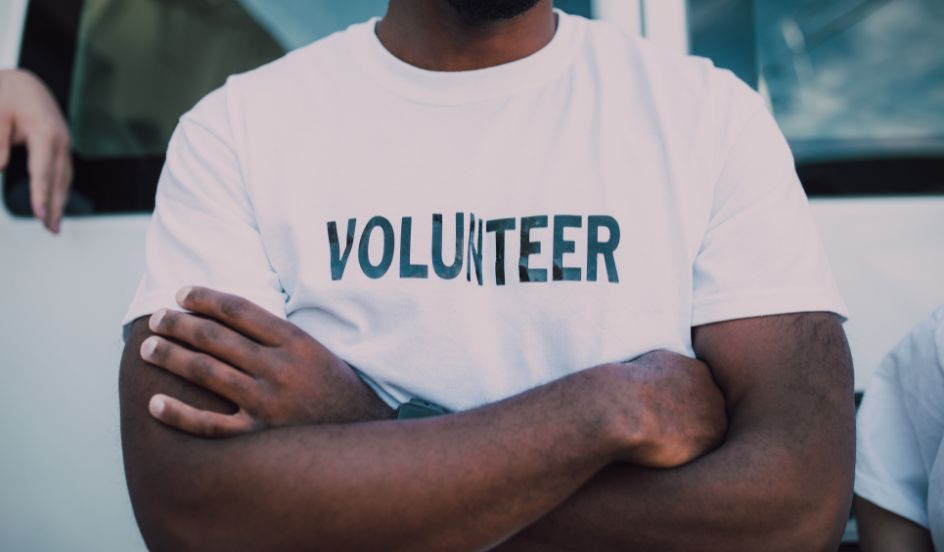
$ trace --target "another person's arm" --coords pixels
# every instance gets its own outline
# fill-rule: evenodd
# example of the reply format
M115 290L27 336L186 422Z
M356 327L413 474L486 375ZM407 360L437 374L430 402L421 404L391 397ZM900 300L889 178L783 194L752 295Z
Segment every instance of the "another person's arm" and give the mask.
M944 308L940 306L934 313L911 330L882 361L871 376L858 412L858 434L855 491L855 509L862 552L892 551L933 551L931 526L935 520L930 505L933 494L933 468L944 433L944 422L940 415L944 389Z
M50 232L58 233L72 178L72 164L70 154L70 137L67 125L54 99L46 86L34 75L23 69L0 70L0 171L5 170L9 160L11 145L26 144L28 151L28 165L31 205L34 214Z
M858 523L859 542L862 552L882 552L886 551L907 552L934 552L933 544L928 529L894 513L884 509L861 497L855 496L855 510Z
M722 399L703 364L688 359L672 364L607 365L580 373L504 401L478 409L427 420L287 426L221 440L207 440L180 433L158 422L147 412L150 399L159 392L205 409L226 410L227 403L140 359L139 349L150 332L144 318L137 321L127 344L121 370L122 437L128 482L135 511L147 543L156 548L216 548L429 549L470 550L493 546L529 525L567 498L604 466L617 459L658 466L687 461L716 440L723 425ZM240 384L231 378L228 390L216 386L225 381L184 348L164 339L149 358L152 362L237 398ZM213 332L218 343L234 339L220 327L185 327L179 314L175 329L200 341ZM215 317L225 319L237 310L221 309ZM684 411L666 398L685 398ZM664 447L665 443L679 443L684 452ZM227 326L247 329L230 319ZM174 325L167 315L161 325ZM187 317L188 324L197 324L196 317Z

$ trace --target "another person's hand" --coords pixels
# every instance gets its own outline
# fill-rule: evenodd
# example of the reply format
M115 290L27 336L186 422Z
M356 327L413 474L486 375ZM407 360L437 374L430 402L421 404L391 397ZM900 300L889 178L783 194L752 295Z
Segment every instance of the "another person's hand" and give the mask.
M597 368L601 376L598 395L607 410L617 440L624 445L619 459L641 467L668 468L683 465L714 449L722 443L727 427L725 399L717 386L707 365L697 360L676 353L660 350L648 353L628 363L605 365Z
M156 334L142 342L141 355L149 363L169 371L234 403L239 408L235 414L223 414L197 409L167 395L153 395L149 405L151 415L168 426L200 436L213 437L231 436L273 427L302 424L341 423L393 417L392 412L353 371L351 367L302 330L242 298L199 287L182 289L177 298L180 306L197 314L168 310L159 311L150 317L149 328Z
M54 233L58 233L72 178L72 164L70 154L70 137L67 125L56 103L48 89L39 79L27 71L14 69L0 71L0 171L5 170L8 162L11 144L26 143L28 154L28 171L30 179L31 208L47 229Z

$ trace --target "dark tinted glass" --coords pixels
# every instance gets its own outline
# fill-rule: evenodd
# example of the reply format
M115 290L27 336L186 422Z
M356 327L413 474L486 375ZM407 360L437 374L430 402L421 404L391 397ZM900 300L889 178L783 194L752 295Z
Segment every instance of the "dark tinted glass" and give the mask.
M718 65L730 69L763 93L795 152L801 178L810 195L944 194L944 33L944 3L932 0L689 0L692 53L709 57Z

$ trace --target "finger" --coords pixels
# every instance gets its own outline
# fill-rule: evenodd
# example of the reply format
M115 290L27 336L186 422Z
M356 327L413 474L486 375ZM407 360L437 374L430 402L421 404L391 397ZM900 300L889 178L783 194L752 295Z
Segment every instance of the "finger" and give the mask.
M207 355L190 350L157 336L151 336L142 342L140 353L143 360L177 375L198 386L213 392L237 404L242 408L252 407L256 402L255 391L255 382L250 376Z
M54 233L59 233L61 222L66 204L72 169L71 164L70 151L67 140L63 140L56 149L56 175L50 193L51 195L49 203L48 223Z
M187 313L161 308L150 317L149 326L154 333L188 344L199 351L208 354L249 374L256 375L265 368L264 362L259 359L264 353L262 345L213 320Z
M30 178L30 189L31 205L35 216L42 221L48 229L52 229L48 223L49 205L55 170L54 145L51 135L44 132L35 131L27 136L28 164L28 171Z
M177 302L183 308L209 316L262 344L277 345L290 341L300 331L295 325L285 321L246 299L207 288L195 286L182 288L177 295Z
M0 171L5 170L9 160L13 129L12 121L9 118L0 120Z
M227 437L247 433L258 429L257 425L248 414L241 410L235 414L229 415L197 409L175 398L161 394L155 394L151 399L148 406L150 414L159 421L173 428L202 437Z

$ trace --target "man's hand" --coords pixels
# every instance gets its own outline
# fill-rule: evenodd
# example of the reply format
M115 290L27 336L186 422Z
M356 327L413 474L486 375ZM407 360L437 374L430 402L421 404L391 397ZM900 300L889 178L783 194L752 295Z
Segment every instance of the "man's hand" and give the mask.
M153 335L141 345L142 358L234 403L237 411L231 415L198 408L163 394L153 395L149 407L151 414L166 425L201 436L228 436L271 427L316 423L339 423L391 417L392 412L373 395L346 364L306 333L246 300L204 288L183 289L177 298L181 306L211 319L166 309L153 314L148 326L156 334L185 343L195 350ZM600 366L593 369L594 393L599 399L619 459L643 467L663 468L680 466L711 450L721 442L726 426L724 400L705 363L668 351L655 351L626 363Z
M727 425L724 397L714 381L707 365L697 360L667 351L653 351L628 363L607 365L599 368L607 371L606 381L601 390L601 397L613 410L623 430L632 433L625 438L632 445L621 460L640 467L661 468L676 467L687 463L715 448L722 442Z
M144 360L175 374L234 403L239 408L235 413L225 414L198 409L166 394L154 394L148 408L154 417L171 427L205 437L230 436L272 427L320 423L341 423L391 417L392 411L367 387L347 364L302 330L242 298L203 288L183 288L177 298L179 306L204 316L163 309L150 317L149 328L156 334L142 342L141 355Z
M25 143L28 149L28 170L30 178L30 194L33 213L52 233L58 233L72 177L69 130L60 111L47 87L37 78L29 72L15 69L0 71L0 172L5 169L9 159L10 145Z
M534 522L585 484L596 472L619 456L630 444L614 440L615 408L602 399L619 394L600 395L605 388L607 369L588 369L491 405L432 418L401 421L386 420L343 424L296 424L224 439L202 439L176 430L151 416L146 406L156 393L165 393L209 412L229 413L233 405L187 380L143 360L139 349L153 334L145 317L134 321L123 356L120 380L122 423L122 445L131 500L145 540L152 549L192 549L475 550L488 549ZM253 333L258 348L275 346L262 335ZM289 397L276 393L266 412ZM378 501L378 489L395 498ZM278 334L281 322L269 321L276 326L264 329ZM231 367L237 364L206 355ZM197 311L189 299L182 306ZM243 326L232 333L250 334ZM629 428L621 427L621 434L631 435ZM226 329L238 325L227 321Z

